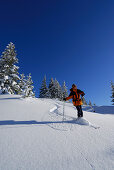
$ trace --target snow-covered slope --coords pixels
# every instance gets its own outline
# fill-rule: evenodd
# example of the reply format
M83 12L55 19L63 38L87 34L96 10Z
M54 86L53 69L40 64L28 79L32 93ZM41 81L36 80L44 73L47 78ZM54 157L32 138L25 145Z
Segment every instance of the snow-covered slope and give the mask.
M83 108L84 111L92 112L95 111L96 113L105 114L114 114L114 106L94 106L90 107L88 104L88 106L84 105Z
M65 106L63 110L63 102L57 100L45 99L35 99L29 98L25 99L21 99L20 96L8 95L0 95L0 170L93 170L91 169L100 170L113 170L114 168L114 115L109 112L111 114L101 114L90 112L84 111L84 119L78 120L75 118L77 117L76 110L71 103L65 103ZM63 116L63 112L64 110L64 118Z

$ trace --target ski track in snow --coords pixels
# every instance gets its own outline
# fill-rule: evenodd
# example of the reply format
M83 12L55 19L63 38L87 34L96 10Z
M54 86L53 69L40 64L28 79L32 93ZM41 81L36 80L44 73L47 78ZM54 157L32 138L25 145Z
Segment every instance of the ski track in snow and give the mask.
M56 127L53 122L52 125L53 123L53 128L58 130L62 129L61 130L67 131L68 129L71 130L73 129L73 124L76 124L81 126L82 125L88 126L95 129L99 129L100 127L97 126L92 124L87 120L83 118L84 119L80 119L74 118L76 119L71 120L72 117L68 116L65 115L63 118L63 114L59 112L59 110L62 106L63 108L63 106L59 104L55 104L55 106L51 109L50 110L50 117L53 121L57 121L58 126L57 124ZM70 120L66 118L67 117L71 118L70 119ZM63 120L63 124L61 125L62 120ZM58 121L61 121L60 124ZM70 127L67 125L70 124ZM63 128L67 127L66 128L66 129ZM64 110L63 111L64 113Z

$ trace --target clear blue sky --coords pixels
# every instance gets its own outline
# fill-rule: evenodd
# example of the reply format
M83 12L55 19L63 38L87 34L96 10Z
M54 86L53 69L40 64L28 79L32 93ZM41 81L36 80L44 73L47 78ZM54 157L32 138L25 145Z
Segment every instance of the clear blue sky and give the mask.
M35 87L36 93L39 93L39 89L42 79L46 73L48 83L51 77L57 78L61 85L65 79L67 85L69 90L73 83L77 84L78 88L82 90L86 93L86 99L89 100L89 99L99 105L111 105L110 98L111 93L110 84L111 79L114 83L114 0L42 0L11 0L9 1L0 1L0 53L4 50L6 46L9 42L13 42L15 44L18 55L20 70L19 68L19 73L23 73L23 72L27 75L31 72Z

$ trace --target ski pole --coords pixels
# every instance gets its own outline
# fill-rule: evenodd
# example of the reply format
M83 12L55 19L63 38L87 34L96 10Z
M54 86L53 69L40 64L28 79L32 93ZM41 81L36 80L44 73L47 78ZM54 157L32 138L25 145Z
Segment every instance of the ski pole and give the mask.
M65 102L63 102L63 122L64 120L64 114L65 106Z

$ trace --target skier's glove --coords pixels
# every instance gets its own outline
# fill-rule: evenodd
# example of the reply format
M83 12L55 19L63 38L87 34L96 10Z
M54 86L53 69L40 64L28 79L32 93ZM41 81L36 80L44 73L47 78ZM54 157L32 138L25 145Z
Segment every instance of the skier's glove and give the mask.
M66 98L63 98L63 101L66 101Z

